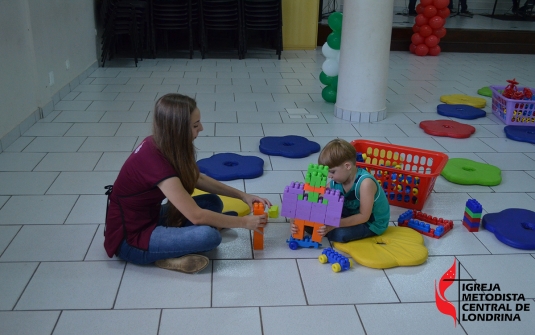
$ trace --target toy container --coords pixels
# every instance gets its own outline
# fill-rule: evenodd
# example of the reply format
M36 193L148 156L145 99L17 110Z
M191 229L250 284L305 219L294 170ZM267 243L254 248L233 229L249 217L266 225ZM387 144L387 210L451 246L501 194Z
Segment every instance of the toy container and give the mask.
M492 93L492 112L503 122L507 125L512 125L535 126L535 100L519 100L509 99L503 96L502 93L507 86L490 86ZM517 90L521 91L525 87L517 87ZM535 88L529 88L534 92L535 92Z
M375 177L385 192L389 202L392 205L410 209L421 210L433 189L436 180L449 159L446 154L438 152L366 140L355 140L351 142L357 152L366 154L365 162L357 162L357 166L364 168Z

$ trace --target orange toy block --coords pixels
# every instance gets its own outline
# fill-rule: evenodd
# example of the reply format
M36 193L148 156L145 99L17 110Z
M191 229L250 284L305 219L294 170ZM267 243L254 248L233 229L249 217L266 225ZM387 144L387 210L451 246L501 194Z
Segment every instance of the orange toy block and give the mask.
M264 246L264 236L256 231L254 231L253 234L253 249L256 250L263 250ZM257 202L253 204L253 215L264 215L265 211L264 204L259 202ZM263 234L264 230L263 228L259 228L259 229Z
M296 239L303 240L304 238L304 232L305 226L311 227L313 228L313 232L311 237L311 241L321 243L322 237L318 235L317 230L320 227L324 225L325 224L312 222L311 221L298 219L294 219L294 223L298 228L298 232L294 234L292 234L292 237Z

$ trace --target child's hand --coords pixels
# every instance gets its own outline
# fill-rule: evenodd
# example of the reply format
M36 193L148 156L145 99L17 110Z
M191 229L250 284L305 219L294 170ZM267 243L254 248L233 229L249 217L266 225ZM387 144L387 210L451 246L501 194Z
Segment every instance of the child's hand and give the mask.
M294 224L296 223L293 222L293 219L291 222L291 233L292 235L298 233L298 226Z
M337 227L323 225L319 229L318 227L317 233L322 237L323 237L327 234L332 230L336 228Z
M243 218L245 221L245 228L256 231L257 232L261 234L263 234L260 230L260 228L264 228L267 224L267 214L263 213L265 214L259 215L252 215L244 216Z

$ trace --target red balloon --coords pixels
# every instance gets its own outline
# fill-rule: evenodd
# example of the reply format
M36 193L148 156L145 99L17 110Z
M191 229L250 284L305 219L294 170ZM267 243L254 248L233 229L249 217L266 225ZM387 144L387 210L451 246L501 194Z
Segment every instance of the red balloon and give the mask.
M441 28L433 30L433 35L437 36L439 38L443 38L446 34L446 29L443 27L441 27Z
M430 18L428 22L429 26L434 29L438 29L444 26L445 21L442 17L438 16L433 16L435 17Z
M413 25L412 29L414 33L416 33L420 32L420 27L416 25Z
M420 3L421 4L425 7L426 6L432 5L433 4L433 0L421 0Z
M429 35L431 36L426 37L424 41L425 45L426 45L430 48L435 46L439 44L440 39L434 35Z
M438 56L440 54L441 50L440 46L438 45L435 46L430 48L429 47L429 51L428 54L432 56Z
M425 38L418 33L414 33L411 38L411 42L416 45L418 45L424 43Z
M428 22L428 18L427 18L422 14L418 14L415 18L415 23L417 26L421 26L427 24Z
M446 7L446 8L439 9L437 12L437 15L445 19L449 17L451 13L449 8Z
M419 32L422 37L426 37L430 36L433 32L433 29L428 25L424 25L420 27Z
M449 5L450 1L448 0L433 0L433 4L436 8L440 10L441 9L445 8Z
M409 48L410 52L414 54L415 53L416 45L415 45L411 43Z
M418 4L415 8L415 9L417 13L418 14L422 14L424 10L425 6L421 5L423 4Z
M428 54L429 50L429 48L424 44L419 44L421 45L417 45L415 49L415 54L419 56L424 56Z
M435 6L431 5L424 7L423 15L428 18L429 18L433 17L437 15L437 10Z

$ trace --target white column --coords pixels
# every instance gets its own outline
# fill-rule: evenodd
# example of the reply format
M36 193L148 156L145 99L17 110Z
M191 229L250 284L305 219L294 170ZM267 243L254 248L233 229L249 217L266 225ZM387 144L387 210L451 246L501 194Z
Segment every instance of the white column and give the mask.
M344 0L342 29L337 96L334 113L337 118L365 123L383 120L386 116L386 98L393 13L394 0Z

